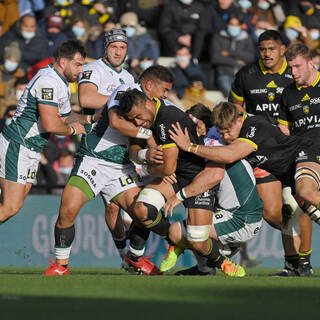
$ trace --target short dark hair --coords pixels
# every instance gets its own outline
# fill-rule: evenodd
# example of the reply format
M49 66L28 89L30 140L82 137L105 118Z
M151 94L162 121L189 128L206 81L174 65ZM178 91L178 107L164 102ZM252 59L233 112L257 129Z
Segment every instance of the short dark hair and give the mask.
M280 42L282 44L284 44L283 39L281 35L278 31L274 30L266 30L259 36L258 40L259 44L263 41L272 40Z
M294 59L298 56L302 56L304 58L308 60L310 60L312 59L312 55L311 51L305 44L301 43L295 43L297 44L293 44L288 47L285 53L285 56L288 62Z
M163 66L159 65L153 65L145 70L141 75L139 79L139 82L143 81L154 80L158 80L169 83L173 83L174 79L173 75L169 69Z
M191 107L190 109L186 110L186 114L188 115L190 114L196 118L203 121L206 126L207 132L213 125L211 115L212 113L210 109L204 105L200 103L198 103Z
M14 85L15 88L17 85L25 84L28 84L30 80L26 77L25 76L23 77L18 77L15 82Z
M74 39L70 39L63 42L59 45L54 54L54 58L56 62L57 61L62 58L72 59L76 53L80 53L83 58L86 58L86 54L85 49L83 43L79 40Z
M146 95L142 92L137 89L131 89L133 90L128 90L120 93L119 101L119 105L116 109L119 115L124 116L122 117L127 118L126 116L131 110L133 105L137 105L141 103L145 103L147 99Z

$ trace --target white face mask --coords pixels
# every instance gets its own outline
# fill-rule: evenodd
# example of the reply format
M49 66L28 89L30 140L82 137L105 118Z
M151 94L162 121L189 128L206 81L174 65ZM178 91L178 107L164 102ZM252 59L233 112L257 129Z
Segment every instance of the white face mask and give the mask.
M247 0L239 0L238 3L241 8L246 9L250 8L252 5L251 1Z
M6 60L4 64L5 69L9 72L12 72L16 70L18 66L18 62L14 62L9 60Z
M177 56L176 58L176 62L178 63L183 61L187 63L188 65L190 62L190 57L188 56Z
M296 30L289 28L288 27L285 31L286 36L287 36L290 41L292 40L296 40L298 38L299 34Z
M269 2L265 1L261 1L263 2L258 2L258 4L257 4L260 9L264 10L268 10L270 6Z
M59 169L62 174L69 175L71 173L72 169L72 167L59 167Z
M22 35L24 39L28 40L32 39L35 35L35 32L32 32L21 30Z
M314 40L314 41L319 39L319 31L317 30L315 31L310 32L310 37L311 35L312 40Z
M141 61L140 63L140 67L142 70L146 70L148 68L153 65L153 61Z
M12 118L7 118L5 121L5 126L9 126L11 124L12 120Z
M24 91L25 90L16 90L16 100L18 100L18 102L21 97Z
M194 1L192 0L180 0L181 3L188 5L192 3Z

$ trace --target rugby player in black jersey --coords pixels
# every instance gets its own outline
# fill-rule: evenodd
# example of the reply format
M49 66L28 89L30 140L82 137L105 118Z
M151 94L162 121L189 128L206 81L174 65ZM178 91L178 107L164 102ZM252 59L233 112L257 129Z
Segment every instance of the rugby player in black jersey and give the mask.
M229 101L235 104L239 110L251 114L262 116L271 123L277 125L281 95L285 87L294 82L284 55L286 48L279 33L274 30L267 30L259 36L259 45L260 59L256 62L246 66L239 70L235 77L229 97ZM282 193L282 184L275 176L260 168L255 168L255 175L259 194L264 202L264 210L263 214L264 218L268 223L277 228L281 228L282 238L285 254L285 265L297 265L299 261L299 250L301 253L301 258L304 259L307 252L310 262L312 224L308 216L303 214L301 216L301 211L291 193L289 188L285 188ZM293 218L282 224L282 209L285 213L289 208L289 215L291 211L296 211ZM285 268L275 275L295 275L297 272L291 272ZM282 198L287 205L283 206ZM299 228L301 233L301 238L299 232Z
M181 149L219 163L231 163L245 157L253 167L259 167L271 173L280 181L284 184L292 187L296 187L296 192L298 196L316 206L318 205L320 201L317 180L315 173L320 174L318 170L320 166L316 157L312 151L318 146L312 139L305 137L285 135L279 128L271 124L260 116L249 116L246 114L240 114L236 106L229 102L223 102L216 106L213 111L213 122L216 127L223 138L229 145L221 147L208 147L191 143L186 129L182 130L178 122L170 132L170 136ZM305 193L304 186L307 186L309 193Z
M320 152L318 151L320 146L319 140L320 134L320 74L314 67L310 50L303 44L294 44L289 47L285 54L295 82L287 87L283 92L280 105L279 127L288 134L292 133L296 135L311 138L315 143L314 147L307 153L301 155L306 161L297 172L297 185L296 183L297 192L306 200L317 205L318 210L320 199L319 186L320 160L319 156ZM315 209L306 203L305 208L313 220L319 220L315 213ZM309 177L309 179L298 179L302 177ZM308 263L308 255L305 262Z
M146 185L139 195L133 208L134 214L139 220L139 224L168 239L169 224L160 209L162 208L167 199L177 194L183 201L184 205L188 210L187 229L187 236L189 244L193 250L208 258L211 267L219 267L226 275L241 277L245 275L244 269L226 258L220 255L218 244L212 241L209 237L210 228L212 221L212 214L214 200L212 187L216 185L222 178L224 173L224 166L211 163L207 164L202 158L179 149L172 140L168 131L173 123L177 121L190 132L191 142L203 145L203 138L197 135L196 126L187 114L167 101L156 98L152 101L146 99L145 95L137 89L125 91L120 98L120 103L118 109L119 114L136 125L152 128L156 145L162 145L163 153L163 164L153 164L147 163L143 165L143 170L157 179ZM206 170L208 179L203 183L201 193L197 196L186 198L182 191L202 170ZM141 162L139 154L142 150L138 144L132 144L130 152L132 161ZM128 265L134 267L137 256L132 254L129 250L126 260ZM172 185L163 181L163 177L171 175L175 173L177 182ZM143 236L140 232L141 242L143 242Z

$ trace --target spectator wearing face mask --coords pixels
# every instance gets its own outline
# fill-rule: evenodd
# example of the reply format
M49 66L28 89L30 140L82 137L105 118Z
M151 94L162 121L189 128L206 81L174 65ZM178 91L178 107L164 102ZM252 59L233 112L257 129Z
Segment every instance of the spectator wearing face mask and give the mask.
M152 40L151 35L147 32L146 28L142 27L139 23L137 14L133 12L127 12L121 15L120 20L121 28L125 30L128 40L127 63L131 69L136 69L139 65L140 61L146 53L154 61L158 60L159 54L159 49L156 43Z
M24 76L24 72L19 66L20 61L21 57L21 52L17 42L14 42L4 49L4 63L0 65L0 116L2 116L6 109L9 105L16 104L16 100L14 95L11 92L17 79L18 78Z
M70 25L69 30L67 33L67 37L70 39L76 39L82 41L84 44L87 40L89 32L89 28L87 20L86 20L82 18L75 18Z
M48 53L49 57L53 57L55 51L60 44L67 38L66 34L62 31L63 25L63 21L61 17L56 15L50 15L46 20L45 27L41 30L43 33L48 43Z
M138 82L139 78L143 71L154 65L156 61L152 59L154 59L153 55L148 51L144 51L141 55L141 57L139 60L139 64L134 68L129 68L129 70L128 70L133 76L136 82Z
M0 38L0 61L4 54L4 48L9 45L13 42L17 42L21 51L21 58L20 65L25 72L27 72L28 68L32 65L48 56L48 45L46 40L38 29L35 17L29 15L25 15L18 20L13 26L13 27Z
M0 132L2 131L4 127L10 125L11 122L14 114L16 110L17 106L15 105L11 105L6 108L3 118L1 118L0 123Z
M284 31L285 35L289 41L289 44L300 42L304 43L310 50L312 50L316 49L316 42L312 40L311 35L306 27L302 25L301 20L296 16L288 16L284 25Z
M207 80L205 75L199 64L194 62L189 48L185 46L180 46L177 50L175 55L176 59L175 63L174 63L170 68L174 76L174 80L173 89L180 100L185 93L185 89L189 86L191 77L198 75L200 76L202 82L206 87Z
M211 47L211 62L216 72L216 80L218 89L223 93L224 97L227 97L231 88L233 78L235 73L243 66L254 61L255 55L255 48L252 40L246 31L241 28L241 22L238 16L229 16L226 30L223 30L213 36Z

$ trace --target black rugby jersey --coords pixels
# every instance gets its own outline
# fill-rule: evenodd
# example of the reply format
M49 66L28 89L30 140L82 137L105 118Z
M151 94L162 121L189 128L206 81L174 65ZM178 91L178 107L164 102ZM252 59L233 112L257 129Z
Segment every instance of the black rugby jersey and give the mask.
M240 69L236 75L230 93L238 100L245 101L245 108L247 113L257 115L262 115L271 123L276 124L279 116L279 105L282 92L286 86L293 82L293 79L285 60L284 61L282 66L278 73L272 74L268 73L260 59L256 62Z
M319 139L320 135L320 74L318 71L317 77L313 84L307 88L303 88L294 83L288 86L283 92L280 107L280 115L278 121L280 123L292 126L294 134Z
M287 136L281 132L281 130L276 126L270 123L260 116L248 116L244 115L244 121L238 140L245 141L251 144L256 149L251 153L246 158L253 167L258 167L266 170L282 180L281 177L285 176L294 165L296 157L301 149L301 146L311 145L313 140L296 136Z
M204 144L203 137L197 137L196 126L186 113L170 103L169 101L155 98L154 99L157 103L157 111L152 128L154 137L157 144L162 146L164 148L171 147L176 145L170 137L169 129L173 130L172 125L179 121L182 130L187 127L191 142L202 145ZM180 149L179 152L177 162L176 175L191 180L205 167L205 160L193 154Z

